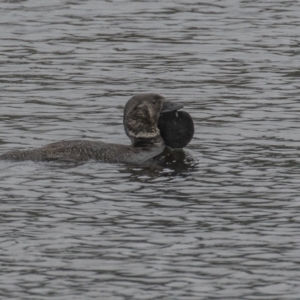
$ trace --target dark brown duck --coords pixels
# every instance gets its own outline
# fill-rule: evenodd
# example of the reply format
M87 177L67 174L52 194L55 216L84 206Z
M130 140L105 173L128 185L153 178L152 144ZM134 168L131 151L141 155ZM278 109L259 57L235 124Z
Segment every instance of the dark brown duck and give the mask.
M157 94L139 94L131 98L125 105L123 121L126 134L131 140L131 145L111 144L94 141L84 140L70 140L55 142L40 148L29 150L16 150L10 151L0 156L0 159L5 160L22 161L27 160L38 161L83 162L91 159L102 162L113 163L122 163L140 165L151 161L162 160L166 154L172 152L170 148L182 148L186 146L192 138L194 130L192 118L185 112L179 111L183 106L180 104L169 102L163 97Z

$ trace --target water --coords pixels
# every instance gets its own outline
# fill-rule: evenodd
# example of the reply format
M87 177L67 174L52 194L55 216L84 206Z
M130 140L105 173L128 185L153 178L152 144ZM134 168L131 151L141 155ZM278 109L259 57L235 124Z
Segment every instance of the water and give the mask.
M195 136L187 150L194 160L182 169L151 170L118 165L88 163L75 167L63 167L53 164L26 162L18 163L0 162L1 242L0 296L4 299L110 299L114 300L133 299L255 299L264 300L299 299L300 279L299 128L299 78L300 74L299 45L299 1L183 1L81 1L7 0L0 3L0 54L1 72L0 153L16 148L32 148L63 139L88 139L128 144L122 125L123 104L133 95L142 92L158 92L168 99L182 102L195 121Z

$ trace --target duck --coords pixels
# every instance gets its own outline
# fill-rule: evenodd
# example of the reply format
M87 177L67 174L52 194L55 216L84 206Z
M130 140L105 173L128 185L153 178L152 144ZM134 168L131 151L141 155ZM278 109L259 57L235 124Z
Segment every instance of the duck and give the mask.
M46 161L67 162L78 163L90 160L107 163L118 163L136 165L142 165L151 162L164 161L166 157L170 157L172 153L172 148L183 148L189 143L193 136L194 132L194 125L191 116L186 112L178 110L183 108L183 104L168 101L161 95L153 93L136 94L128 100L124 108L123 123L126 135L131 139L131 145L104 143L99 141L83 140L65 140L51 143L39 148L27 150L13 150L0 155L0 160L23 161L29 160L34 161Z

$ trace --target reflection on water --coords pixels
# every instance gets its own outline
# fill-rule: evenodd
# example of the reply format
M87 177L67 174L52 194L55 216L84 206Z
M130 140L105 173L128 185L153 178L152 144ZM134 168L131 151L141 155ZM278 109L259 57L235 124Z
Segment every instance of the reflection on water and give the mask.
M2 1L0 11L1 28L0 51L1 74L0 153L16 148L32 148L63 139L87 139L129 144L122 123L123 106L132 95L141 92L154 92L182 103L195 120L195 136L187 148L188 157L180 163L162 168L87 163L75 166L27 162L18 163L0 162L1 248L0 294L6 299L209 299L298 299L300 294L299 275L299 147L299 35L299 10L297 1L223 1L199 2L184 0L162 2L148 1L38 1L34 0L12 1Z

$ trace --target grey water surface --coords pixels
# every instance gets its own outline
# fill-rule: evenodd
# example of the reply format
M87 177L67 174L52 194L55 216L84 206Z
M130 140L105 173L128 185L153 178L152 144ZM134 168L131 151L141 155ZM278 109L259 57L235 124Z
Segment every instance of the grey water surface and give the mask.
M206 1L178 0L174 1L20 0L7 0L0 3L0 154L12 149L27 149L64 139L87 139L129 144L121 123L124 103L134 94L145 92L158 93L173 101L182 102L195 121L195 137L185 150L191 159L176 168L154 169L90 162L76 166L28 162L0 162L0 299L69 299L150 300L217 299L281 300L300 298L300 91L300 1L250 1L218 0Z

